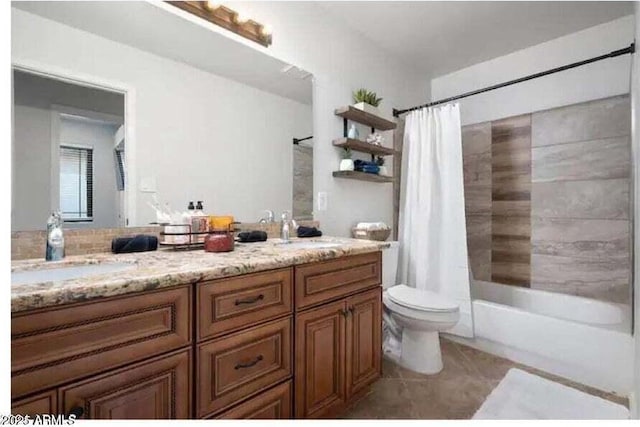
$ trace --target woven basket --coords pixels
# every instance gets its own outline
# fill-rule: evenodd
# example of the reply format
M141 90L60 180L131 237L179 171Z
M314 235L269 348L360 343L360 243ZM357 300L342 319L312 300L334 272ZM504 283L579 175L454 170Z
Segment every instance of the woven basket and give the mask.
M381 241L386 241L389 237L391 233L391 228L387 229L369 230L362 229L352 228L352 234L353 238L359 239Z

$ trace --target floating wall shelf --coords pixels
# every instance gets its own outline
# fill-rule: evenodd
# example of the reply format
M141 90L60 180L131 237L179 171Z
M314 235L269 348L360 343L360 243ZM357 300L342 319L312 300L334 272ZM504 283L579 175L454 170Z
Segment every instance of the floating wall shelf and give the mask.
M392 149L387 147L371 144L360 140L348 138L340 138L333 141L333 145L337 147L345 148L349 148L352 150L360 152L368 153L375 156L383 156L394 155L395 151Z
M393 182L393 177L384 176L357 171L334 171L332 175L336 178L341 178L372 182L381 183L386 183Z
M364 125L370 126L372 128L384 131L396 129L396 123L387 119L364 111L351 106L347 106L345 107L338 108L334 111L336 115L348 120L354 121Z

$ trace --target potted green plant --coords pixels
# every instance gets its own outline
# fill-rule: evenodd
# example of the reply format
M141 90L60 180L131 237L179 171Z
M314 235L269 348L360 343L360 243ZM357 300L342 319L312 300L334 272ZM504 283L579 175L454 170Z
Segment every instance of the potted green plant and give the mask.
M347 148L343 148L342 155L342 159L339 166L339 170L342 171L353 171L354 169L354 163L352 159L352 152L350 148L346 147Z
M381 115L377 107L381 104L382 98L379 98L376 93L363 88L357 89L359 90L353 92L353 100L354 104L353 107L375 115Z
M382 176L390 176L385 165L385 158L379 155L376 159L376 163L379 167L379 169L378 174Z

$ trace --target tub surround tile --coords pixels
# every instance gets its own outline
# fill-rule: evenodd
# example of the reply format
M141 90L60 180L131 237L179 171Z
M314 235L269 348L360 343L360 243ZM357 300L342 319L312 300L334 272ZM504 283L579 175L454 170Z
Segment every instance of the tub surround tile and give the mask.
M626 220L539 218L533 218L532 237L533 253L541 255L552 255L596 260L611 259L628 259L630 255L630 222Z
M474 279L478 280L491 281L491 250L492 246L491 231L492 219L490 215L475 215L467 214L466 218L467 238L467 243L471 270Z
M532 284L532 288L587 297L609 302L624 303L629 300L630 262L625 258L614 258L592 259L576 257L555 256L532 254L532 267L534 280Z
M509 284L534 287L551 291L591 297L607 301L629 302L629 288L630 230L629 214L630 182L630 111L629 96L623 95L515 117L462 127L465 198L470 265L474 278ZM481 222L488 217L492 218L490 226Z
M463 156L477 155L491 152L491 122L480 123L462 127L462 140Z
M629 219L629 179L612 179L610 180L569 181L534 183L532 187L532 215L536 217L557 218L608 219Z
M532 142L534 147L614 137L626 136L630 135L631 123L630 102L628 94L614 97L582 103L540 112L534 113L532 119Z
M538 147L532 148L532 182L547 182L580 180L628 178L630 173L630 140L628 136L618 137Z
M530 237L531 187L531 115L522 115L492 122L491 131L492 202L491 207L492 220L491 281L528 287L530 281L530 244L526 244ZM505 245L514 248L508 252L503 250Z
M110 274L62 281L20 285L11 285L11 311L15 312L88 300L175 286L254 272L331 259L354 254L373 252L388 247L388 243L342 238L322 237L311 241L336 242L341 246L329 248L299 249L284 248L273 240L258 243L238 244L233 252L223 253L208 253L201 249L192 251L174 251L167 249L150 252L127 254L99 254L67 257L63 261L47 263L43 260L25 260L12 262L12 271L20 271L37 269L45 266L49 268L68 266L115 262L131 263L137 265L136 269Z

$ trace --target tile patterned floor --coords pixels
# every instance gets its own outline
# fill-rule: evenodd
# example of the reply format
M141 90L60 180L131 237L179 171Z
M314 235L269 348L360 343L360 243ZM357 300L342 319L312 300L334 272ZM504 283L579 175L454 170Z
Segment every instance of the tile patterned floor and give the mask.
M373 385L371 391L347 410L343 418L358 419L470 419L511 367L516 367L620 404L628 405L627 399L593 389L532 368L515 363L445 339L441 339L444 368L439 374L431 376L422 375L403 368L386 359L383 363L383 377Z

